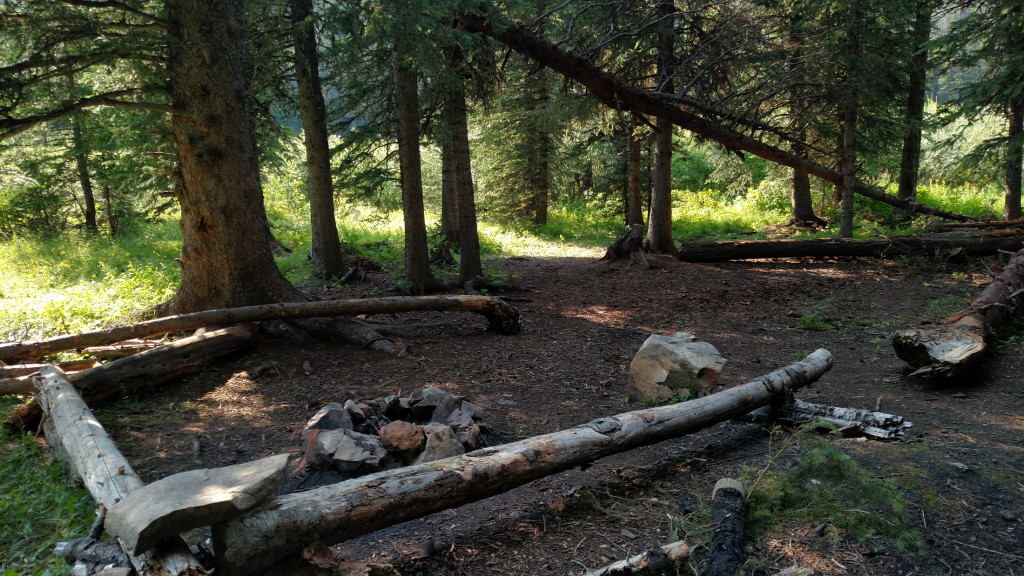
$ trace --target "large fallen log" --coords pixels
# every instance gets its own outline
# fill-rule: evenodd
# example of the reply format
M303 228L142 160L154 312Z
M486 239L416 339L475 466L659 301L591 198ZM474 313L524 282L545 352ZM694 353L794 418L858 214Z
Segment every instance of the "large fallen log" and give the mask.
M70 466L99 505L108 508L125 498L134 490L141 488L144 484L110 438L94 415L62 372L58 368L46 367L42 371L39 393L42 406L48 417L44 428L48 442ZM182 539L176 538L142 555L133 557L131 561L140 575L168 575L173 576L196 575L205 573Z
M1024 250L1020 250L1013 256L1000 274L964 309L941 320L939 324L898 331L893 335L892 344L896 355L915 368L914 375L949 375L965 370L979 360L996 337L996 330L1014 314L1020 297L1024 292Z
M16 365L0 367L0 396L9 395L27 395L33 393L36 389L31 377L39 374L40 369L46 364L18 364ZM57 363L56 366L60 367L65 373L83 370L94 367L98 362L93 359Z
M842 184L842 175L823 165L746 135L714 121L686 110L671 101L673 95L649 91L626 83L597 67L590 61L566 52L523 26L509 21L492 12L486 15L478 13L462 13L457 16L460 25L470 31L481 33L492 38L536 62L586 87L590 93L614 110L627 110L666 119L675 125L719 143L733 151L745 151L775 163L802 171L838 186ZM853 190L859 194L898 207L953 220L970 221L974 218L928 206L893 195L858 181Z
M832 365L831 353L821 348L804 359L743 385L684 403L639 410L603 418L577 427L445 459L370 475L323 487L273 498L257 509L213 528L214 546L220 575L253 573L299 553L308 544L319 541L329 545L437 511L497 494L544 476L589 463L597 459L636 447L687 434L768 404L819 378Z
M205 333L171 342L161 346L93 368L74 373L69 378L90 406L95 406L128 392L143 387L153 387L178 379L182 376L196 371L218 358L251 345L256 330L250 325L242 325ZM13 431L36 428L43 413L37 400L19 407L12 412L4 423L4 428Z
M208 326L238 324L277 319L305 318L427 311L451 311L480 313L489 320L491 328L503 334L517 334L520 330L518 310L499 298L471 295L447 295L439 296L374 298L368 299L286 303L213 310L154 319L128 326L116 327L100 331L55 337L43 340L0 344L0 362L13 362L40 359L52 353L114 343L128 339L201 328Z
M1002 250L1018 251L1024 243L1024 232L1015 229L980 234L967 232L895 237L881 240L827 239L702 242L682 243L678 256L681 260L691 262L706 262L745 259L803 257L893 257L907 255L931 255L941 251L958 250L965 255L990 255Z

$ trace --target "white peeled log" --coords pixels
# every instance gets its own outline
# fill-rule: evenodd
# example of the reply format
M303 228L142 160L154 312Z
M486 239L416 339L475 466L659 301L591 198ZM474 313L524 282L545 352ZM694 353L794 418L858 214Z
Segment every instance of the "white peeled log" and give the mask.
M48 365L40 369L42 379L38 385L40 403L47 417L44 427L48 443L65 459L99 505L110 508L136 490L142 488L144 484L62 371L58 368ZM200 564L193 556L184 542L179 537L145 554L130 558L139 574L146 576L179 576L204 573Z
M272 498L257 508L213 528L218 575L247 574L271 566L300 552L306 545L319 540L328 545L458 505L498 494L536 479L640 446L687 434L764 406L815 380L832 367L832 355L822 348L803 359L743 385L679 404L644 409L603 418L573 428L402 469L386 471L319 488Z

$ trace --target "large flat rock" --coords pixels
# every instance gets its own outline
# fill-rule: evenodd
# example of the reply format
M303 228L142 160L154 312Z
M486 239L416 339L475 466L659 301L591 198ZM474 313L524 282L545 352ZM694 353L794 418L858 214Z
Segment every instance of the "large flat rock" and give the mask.
M280 454L259 460L220 468L188 471L170 476L133 491L120 502L108 511L105 523L106 530L121 539L127 549L134 555L144 552L166 538L190 529L218 523L252 507L270 495L284 477L289 454Z

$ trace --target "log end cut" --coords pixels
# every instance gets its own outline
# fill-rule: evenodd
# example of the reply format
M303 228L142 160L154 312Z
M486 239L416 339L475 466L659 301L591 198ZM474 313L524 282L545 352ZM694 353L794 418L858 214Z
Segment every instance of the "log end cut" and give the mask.
M945 325L926 328L909 329L896 332L891 340L896 355L916 369L913 375L931 374L936 375L947 375L967 367L980 357L987 348L984 338L976 332L954 325Z

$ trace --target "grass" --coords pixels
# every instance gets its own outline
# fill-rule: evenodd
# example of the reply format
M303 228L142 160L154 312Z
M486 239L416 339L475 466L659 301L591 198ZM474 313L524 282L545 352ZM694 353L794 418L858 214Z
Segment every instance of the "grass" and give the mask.
M5 576L62 574L68 571L66 563L52 554L55 542L86 536L92 521L94 502L87 491L68 482L66 467L62 463L52 461L30 435L17 437L3 432L2 437L4 455L0 462L0 527L0 573ZM0 404L6 413L12 406L12 399L0 397Z
M905 499L893 481L876 477L828 441L811 434L806 427L786 440L780 450L771 456L768 466L761 470L746 469L743 482L748 488L748 536L753 537L784 532L799 524L806 527L821 526L836 541L849 537L864 545L894 548L904 554L922 555L926 547L919 531L910 528Z

